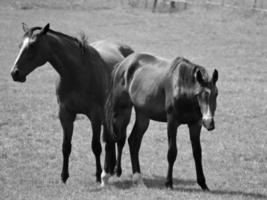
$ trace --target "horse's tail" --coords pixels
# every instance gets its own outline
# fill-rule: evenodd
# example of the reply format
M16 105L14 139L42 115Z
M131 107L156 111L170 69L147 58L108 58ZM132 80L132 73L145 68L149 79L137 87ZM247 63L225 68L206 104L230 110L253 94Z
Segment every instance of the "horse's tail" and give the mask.
M131 54L134 53L134 50L130 47L124 44L120 46L119 49L119 50L121 53L125 58Z
M115 103L114 96L114 78L116 70L118 67L120 63L119 63L117 64L116 64L111 74L110 86L109 88L108 95L106 100L104 113L105 115L105 123L104 123L106 127L105 128L107 129L106 134L103 134L103 140L106 141L108 140L115 141L117 140L116 132L115 134L113 123L114 115L114 101Z

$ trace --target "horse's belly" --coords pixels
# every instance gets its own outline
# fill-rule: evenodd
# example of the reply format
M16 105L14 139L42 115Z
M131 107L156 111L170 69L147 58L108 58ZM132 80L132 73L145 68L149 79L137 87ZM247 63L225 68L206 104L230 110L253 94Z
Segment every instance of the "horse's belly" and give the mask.
M165 122L166 120L165 101L165 100L164 96L160 95L145 95L145 93L140 92L140 93L131 97L132 99L133 105L134 103L135 108L144 114L149 118L156 121L160 121Z
M167 116L165 111L161 113L150 113L150 119L154 120L155 121L163 122L167 122Z
M142 113L148 118L155 121L166 122L167 120L167 118L165 110L159 109L156 107L151 106L151 107L146 106L142 106L138 105L135 104L135 108L140 112Z
M70 93L63 98L61 97L59 97L59 104L60 102L61 106L66 107L66 108L74 113L79 114L83 114L88 115L90 114L92 110L96 110L98 108L98 104L95 102L91 96L84 93L81 93L73 92L71 93Z

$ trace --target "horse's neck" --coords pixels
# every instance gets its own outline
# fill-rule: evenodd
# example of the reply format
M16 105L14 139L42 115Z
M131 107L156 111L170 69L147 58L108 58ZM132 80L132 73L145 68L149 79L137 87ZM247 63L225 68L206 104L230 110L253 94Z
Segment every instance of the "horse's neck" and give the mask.
M46 37L48 37L48 42L50 46L50 52L51 58L50 56L49 62L59 74L61 79L65 79L69 77L74 74L74 72L78 69L74 67L77 66L78 60L80 57L78 50L79 50L77 46L73 40L73 44L72 45L71 41L67 41L67 39L63 39L57 36L50 34Z
M86 87L91 86L89 87L93 90L94 85L96 89L103 89L107 86L103 85L107 81L102 79L108 79L108 73L104 62L98 53L95 49L88 49L94 47L90 47L85 50L81 49L78 43L74 40L72 41L68 39L62 38L52 35L50 35L51 53L51 58L49 61L50 63L60 75L60 81L69 84L71 82L78 87Z

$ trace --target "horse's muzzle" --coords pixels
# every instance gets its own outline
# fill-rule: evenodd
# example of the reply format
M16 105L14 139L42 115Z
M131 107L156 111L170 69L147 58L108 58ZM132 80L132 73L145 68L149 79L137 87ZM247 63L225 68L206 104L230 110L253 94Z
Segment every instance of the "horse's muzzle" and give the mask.
M213 118L209 119L203 119L203 126L209 131L211 131L215 129L215 125L214 120Z
M20 73L19 69L15 68L15 69L11 71L11 75L14 81L21 82L25 82L26 81L26 77Z

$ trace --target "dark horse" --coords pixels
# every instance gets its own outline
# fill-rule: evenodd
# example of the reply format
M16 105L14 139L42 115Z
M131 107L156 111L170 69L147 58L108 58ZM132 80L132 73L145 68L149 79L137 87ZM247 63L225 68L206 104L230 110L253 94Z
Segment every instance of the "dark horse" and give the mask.
M205 179L202 167L202 154L200 140L200 135L202 124L209 132L215 128L214 120L214 116L216 108L216 100L218 92L216 85L218 78L218 73L216 68L211 78L204 68L191 62L184 58L178 57L171 61L148 54L134 53L128 57L115 67L112 79L112 91L108 98L106 106L106 117L108 127L113 137L118 145L120 155L126 138L126 128L129 123L132 107L134 107L136 115L135 123L132 131L128 139L132 164L133 180L138 183L142 182L138 155L143 135L148 127L150 119L156 121L167 122L167 131L169 148L167 157L169 166L168 169L166 186L172 188L173 184L172 175L173 167L177 154L176 136L178 126L182 124L187 124L189 128L190 136L196 168L197 181L203 190L208 190Z
M108 41L98 41L89 46L83 34L81 40L53 30L49 29L49 24L42 28L38 27L29 28L23 23L23 29L25 32L18 56L11 71L11 74L14 81L22 82L26 81L26 76L38 67L43 65L48 61L58 73L60 77L57 86L56 94L59 106L59 117L63 130L63 143L62 147L63 157L63 165L61 177L65 183L69 176L68 164L71 151L71 143L73 132L73 124L77 114L85 114L91 122L92 130L92 141L91 145L96 161L96 180L100 182L102 170L100 160L100 155L102 150L100 140L101 127L104 121L104 108L110 81L110 75L113 69L114 65L123 60L127 56L133 52L131 48L125 45ZM112 160L108 162L111 165L106 165L107 161L105 161L105 171L112 173L112 169L115 165L115 145L106 144L106 153Z

